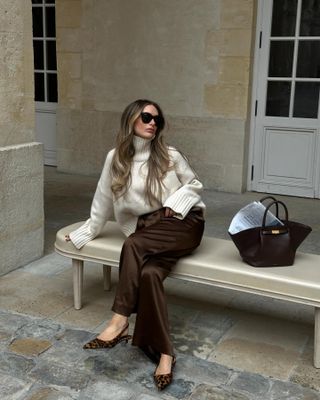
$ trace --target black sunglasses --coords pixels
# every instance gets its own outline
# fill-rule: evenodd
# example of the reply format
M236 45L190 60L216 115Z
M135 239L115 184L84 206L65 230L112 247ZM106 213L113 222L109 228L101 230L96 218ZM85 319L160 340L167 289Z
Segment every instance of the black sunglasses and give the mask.
M153 116L151 113L147 112L143 112L140 114L142 122L146 124L151 122L152 120L153 119L157 127L161 127L163 125L164 121L163 117L159 115Z

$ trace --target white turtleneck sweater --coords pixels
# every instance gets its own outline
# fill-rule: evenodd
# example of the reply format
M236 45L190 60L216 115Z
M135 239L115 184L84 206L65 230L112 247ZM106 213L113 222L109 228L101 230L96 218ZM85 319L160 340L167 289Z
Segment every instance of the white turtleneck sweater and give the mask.
M163 181L163 186L162 195L163 203L150 205L145 196L145 188L151 140L141 138L134 135L134 140L135 154L133 158L131 169L131 184L125 196L116 199L111 190L111 165L115 149L111 150L107 155L100 179L98 183L91 207L90 218L78 229L70 233L70 238L73 244L79 249L99 234L107 221L114 216L125 235L128 236L135 231L138 217L144 214L155 211L163 207L167 207L173 210L176 218L183 219L188 213L192 207L196 206L205 209L205 205L201 200L199 193L203 190L203 186L199 180L197 180L195 174L184 157L174 148L170 146L168 150L170 158L174 167L168 171Z

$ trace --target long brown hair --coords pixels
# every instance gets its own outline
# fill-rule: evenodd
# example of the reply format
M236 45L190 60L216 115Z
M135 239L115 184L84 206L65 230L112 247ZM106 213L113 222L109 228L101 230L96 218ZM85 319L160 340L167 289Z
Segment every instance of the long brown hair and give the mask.
M150 156L147 162L148 166L148 172L146 181L145 192L146 197L151 205L156 201L161 201L161 191L163 178L168 170L170 162L169 158L168 149L163 140L161 133L165 126L165 121L162 110L158 104L152 101L144 99L140 99L133 102L126 107L121 117L120 128L116 140L116 147L111 167L112 177L112 182L111 189L117 199L126 194L131 183L131 165L135 152L133 141L134 135L134 127L135 121L139 118L141 113L147 105L152 105L157 109L158 113L163 119L163 124L158 126L154 137L151 142L150 149Z

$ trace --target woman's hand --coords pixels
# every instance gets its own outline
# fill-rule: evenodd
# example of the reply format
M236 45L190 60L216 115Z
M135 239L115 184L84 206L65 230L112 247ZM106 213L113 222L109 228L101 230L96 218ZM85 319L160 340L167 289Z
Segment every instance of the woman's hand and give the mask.
M171 209L168 207L166 207L165 210L165 217L173 217L175 214L175 212Z
M71 240L68 234L66 235L65 236L65 241L67 242L71 241Z

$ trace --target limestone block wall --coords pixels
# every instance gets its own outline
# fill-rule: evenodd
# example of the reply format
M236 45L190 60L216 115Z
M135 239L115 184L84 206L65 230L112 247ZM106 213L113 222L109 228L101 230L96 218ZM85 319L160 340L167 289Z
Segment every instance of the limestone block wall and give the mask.
M0 0L0 104L0 181L1 185L0 198L0 276L40 256L43 250L43 227L44 223L43 202L43 168L42 145L34 142L35 135L34 126L34 101L33 66L32 24L31 1L19 0Z
M247 167L246 152L249 101L251 52L254 20L254 0L177 0L171 1L155 0L151 2L147 0L124 1L112 0L57 0L57 30L59 101L57 117L58 151L58 169L62 171L96 174L100 172L106 152L113 147L121 112L128 103L138 98L149 98L159 102L168 118L169 128L166 134L168 142L179 147L189 158L207 187L219 190L239 192L245 188L245 176Z
M1 106L0 111L1 115L0 122L0 146L26 143L34 140L34 111L33 62L32 37L31 6L29 3L22 0L11 0L13 1L0 0L1 11L0 16L0 46L1 50L0 65L0 90Z
M0 164L1 188L5 188L0 193L1 214L0 225L0 252L1 256L0 267L0 274L8 272L41 256L43 248L43 168L39 167L43 164L42 146L36 143L25 144L3 147L0 148Z

